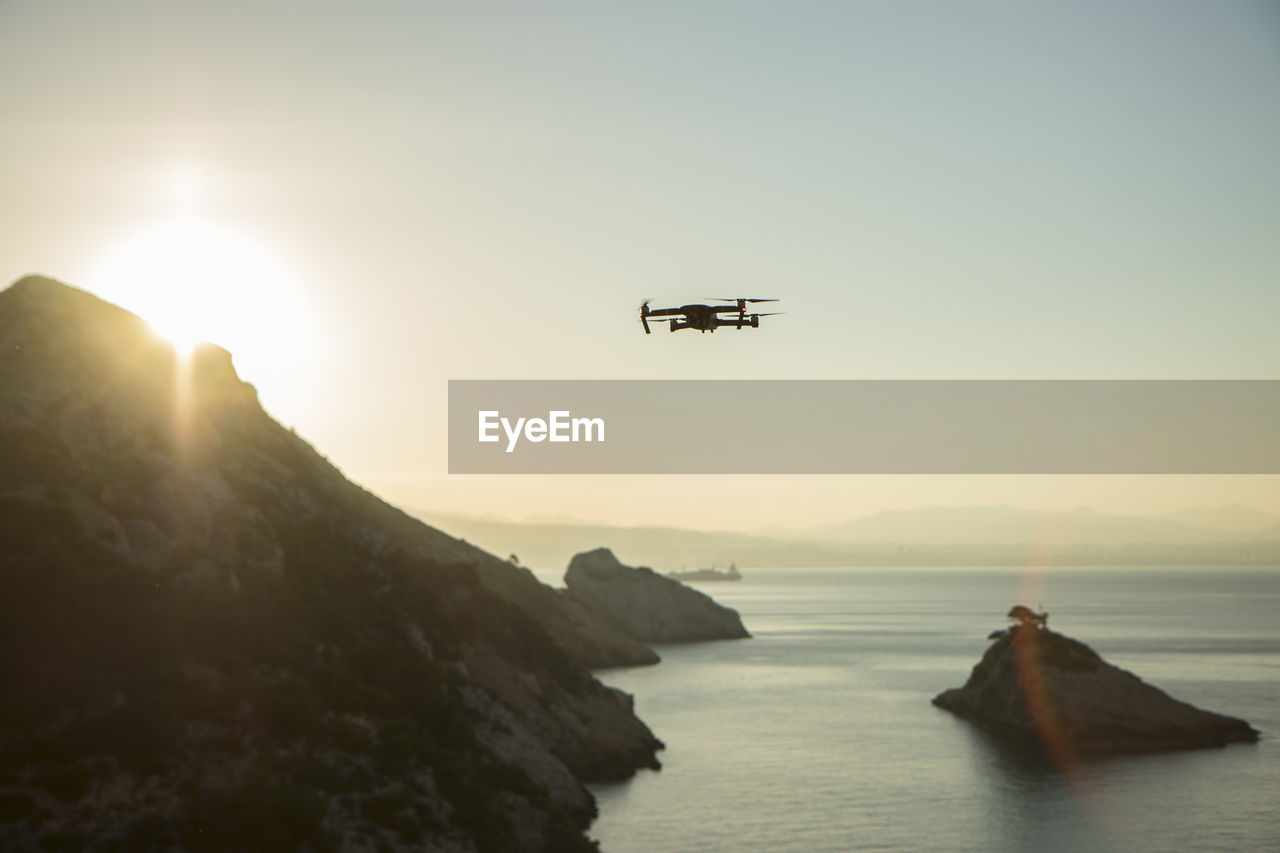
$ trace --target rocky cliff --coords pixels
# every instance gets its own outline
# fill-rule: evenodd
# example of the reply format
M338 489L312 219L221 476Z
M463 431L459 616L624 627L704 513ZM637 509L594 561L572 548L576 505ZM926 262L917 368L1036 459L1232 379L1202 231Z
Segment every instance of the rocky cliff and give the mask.
M633 713L630 697L599 684L586 667L653 661L653 653L515 567L413 519L353 484L304 441L269 418L221 348L204 347L182 361L133 315L56 281L30 276L0 294L0 690L0 847L243 849L569 850L590 847L582 833L595 811L583 781L623 778L640 766L655 766L659 743Z
M660 575L647 568L633 568L622 565L608 548L578 554L571 561L565 577L567 598L580 604L586 612L597 614L611 625L631 637L646 642L675 642L745 638L750 636L744 627L737 612L714 602L710 597L677 581Z
M1223 746L1228 743L1256 741L1259 733L1242 720L1202 710L1175 699L1131 673L1107 663L1087 645L1032 623L993 633L994 641L963 686L945 691L933 699L934 704L959 715L1012 742L1062 758Z

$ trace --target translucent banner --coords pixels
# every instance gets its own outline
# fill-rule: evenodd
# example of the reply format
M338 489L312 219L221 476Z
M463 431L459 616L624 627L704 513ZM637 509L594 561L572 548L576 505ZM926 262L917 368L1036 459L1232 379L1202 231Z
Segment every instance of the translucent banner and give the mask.
M488 381L456 380L449 382L449 471L458 474L1280 474L1280 380L1130 381L951 381L790 381Z

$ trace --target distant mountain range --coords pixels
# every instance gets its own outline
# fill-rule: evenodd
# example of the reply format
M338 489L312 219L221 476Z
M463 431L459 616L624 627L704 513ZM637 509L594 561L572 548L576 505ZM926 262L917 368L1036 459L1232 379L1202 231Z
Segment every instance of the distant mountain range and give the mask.
M1077 564L1082 565L1280 565L1280 518L1242 506L1197 508L1151 517L1111 515L1084 509L1056 512L1036 511L1000 506L938 507L880 512L839 524L800 530L773 529L756 534L724 531L703 531L661 526L627 527L568 520L516 522L418 510L414 514L493 553L512 554L544 577L558 576L574 553L601 546L611 547L624 562L666 570L736 563L740 567Z
M1003 506L941 507L885 511L839 524L795 532L785 537L824 541L868 543L887 542L910 544L985 544L1035 542L1106 545L1148 543L1171 544L1211 542L1244 538L1253 539L1280 536L1280 518L1237 505L1190 509L1159 516L1129 516L1104 514L1085 508L1068 511L1034 511Z
M1160 517L1177 522L1215 530L1249 532L1261 532L1269 530L1273 536L1280 531L1280 516L1263 512L1237 504L1231 504L1212 507L1192 508L1166 514Z

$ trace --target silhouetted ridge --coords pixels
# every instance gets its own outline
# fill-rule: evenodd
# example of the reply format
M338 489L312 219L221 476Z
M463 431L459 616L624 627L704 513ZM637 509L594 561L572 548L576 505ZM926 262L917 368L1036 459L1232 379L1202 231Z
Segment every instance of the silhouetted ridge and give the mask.
M589 850L581 831L595 812L582 780L617 779L656 762L657 740L634 715L630 697L595 681L586 666L652 661L652 651L604 626L520 569L411 518L350 482L311 447L262 411L253 388L240 380L225 349L201 346L185 367L139 318L77 289L33 275L0 294L0 587L0 847L252 849L321 849Z

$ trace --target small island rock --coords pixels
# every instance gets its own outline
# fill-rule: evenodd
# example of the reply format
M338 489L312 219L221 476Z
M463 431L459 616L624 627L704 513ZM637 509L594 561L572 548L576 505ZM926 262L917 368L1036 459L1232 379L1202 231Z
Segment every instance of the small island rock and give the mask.
M1053 756L1094 756L1216 747L1235 742L1254 742L1259 733L1243 720L1206 711L1175 699L1131 673L1111 665L1083 643L1031 623L1023 623L992 635L996 638L963 687L947 690L935 697L933 703L1009 740L1041 749Z
M644 567L633 568L622 565L607 547L575 555L565 576L568 596L626 635L644 642L675 642L745 638L750 636L736 611L718 604L705 594Z

